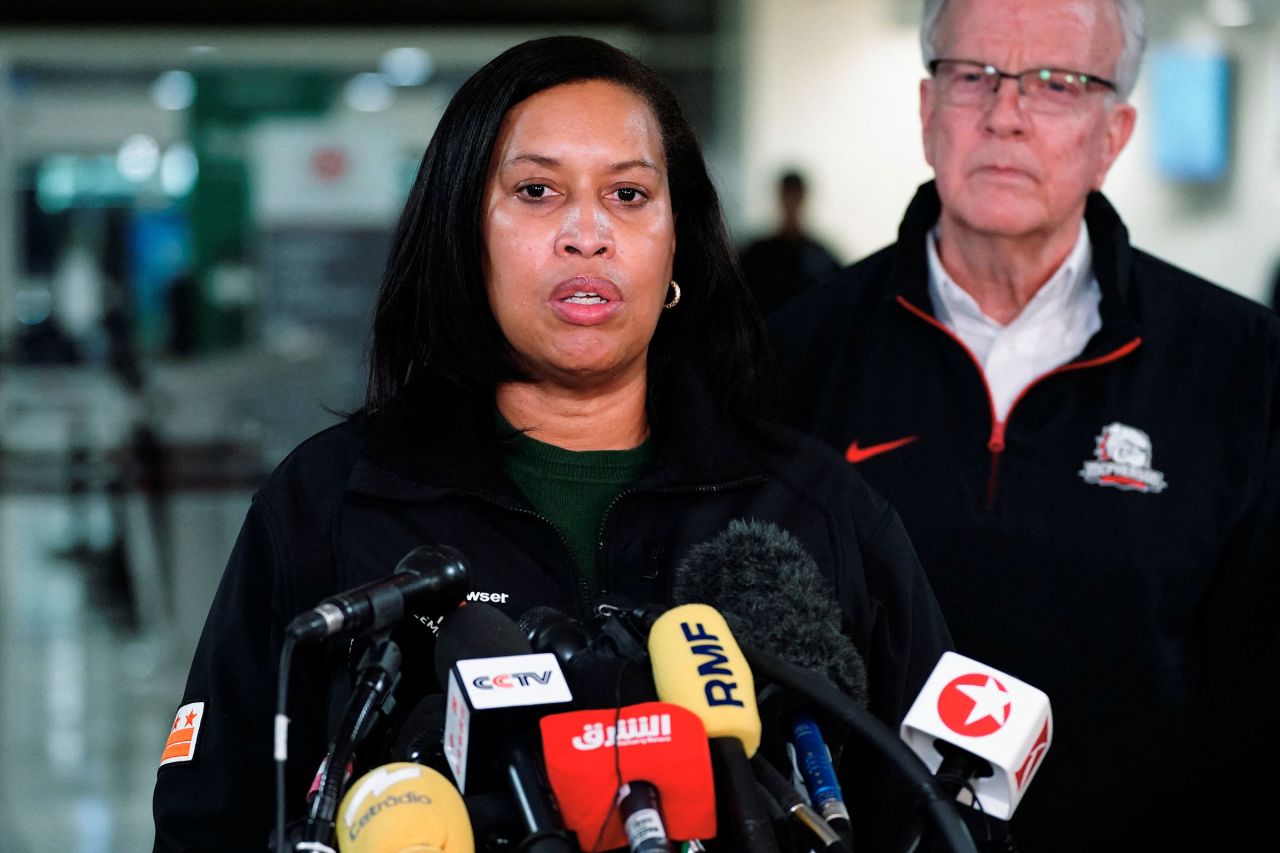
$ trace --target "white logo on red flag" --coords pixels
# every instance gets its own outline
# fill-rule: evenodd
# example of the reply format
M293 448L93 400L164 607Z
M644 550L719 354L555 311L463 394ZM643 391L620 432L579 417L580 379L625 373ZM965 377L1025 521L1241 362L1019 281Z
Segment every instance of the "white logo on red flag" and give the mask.
M1011 706L1010 696L1004 686L991 675L971 673L954 678L940 692L937 704L938 716L948 728L959 734L970 737L981 737L992 734L1004 726L1008 719Z

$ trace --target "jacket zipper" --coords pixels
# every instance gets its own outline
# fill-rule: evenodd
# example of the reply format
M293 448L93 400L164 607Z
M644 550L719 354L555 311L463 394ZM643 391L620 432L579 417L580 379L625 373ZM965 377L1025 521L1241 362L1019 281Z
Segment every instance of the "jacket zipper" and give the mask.
M493 506L531 517L541 521L553 529L562 543L574 567L574 578L578 601L581 611L579 615L585 618L591 612L594 605L593 597L587 586L582 567L577 561L563 532L554 522L536 511L498 501L483 493L460 489L458 494L465 494L483 501ZM661 488L628 488L617 494L607 507L603 515L597 538L597 570L601 567L605 540L605 532L614 508L623 498L631 494L646 492L656 494L713 493L732 488L767 481L765 476L755 476L725 483L696 486L688 486ZM606 594L608 590L597 572L600 594Z
M564 547L574 568L573 574L580 612L579 616L584 617L591 612L592 602L582 569L575 557L568 541L563 532L553 521L536 511L513 505L497 500L483 493L469 490L458 490L459 494L473 497L498 508L534 518L541 521L554 530Z
M1141 344L1141 337L1135 337L1111 352L1093 359L1061 365L1036 377L1021 390L1011 404L1004 420L997 419L994 398L981 363L969 347L950 329L936 318L921 310L899 295L896 300L911 313L943 332L967 354L979 373L987 398L992 426L987 445L991 458L984 509L990 512L995 503L1001 454L1005 449L1006 426L1017 406L1034 386L1053 376L1066 372L1099 366L1115 361L1129 354Z
M628 488L618 493L608 505L602 517L597 539L597 547L596 558L598 571L603 565L605 535L614 509L624 497L643 492L654 494L690 494L701 493L710 494L743 486L767 482L768 478L762 475L758 475L724 483L695 486L684 486L661 488ZM608 590L598 572L598 577L601 595L607 594Z

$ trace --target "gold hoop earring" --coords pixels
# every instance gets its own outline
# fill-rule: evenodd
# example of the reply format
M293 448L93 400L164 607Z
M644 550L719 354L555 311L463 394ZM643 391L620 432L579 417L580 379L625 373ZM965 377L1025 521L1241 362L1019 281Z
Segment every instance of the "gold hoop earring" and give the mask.
M675 307L680 302L681 296L681 288L675 280L671 280L669 289L674 290L674 294L670 300L663 305L664 310L668 310Z

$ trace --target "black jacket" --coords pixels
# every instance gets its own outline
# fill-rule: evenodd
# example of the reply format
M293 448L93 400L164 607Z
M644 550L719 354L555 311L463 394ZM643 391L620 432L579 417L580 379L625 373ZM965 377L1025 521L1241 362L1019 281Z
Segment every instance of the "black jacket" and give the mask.
M567 546L556 529L534 511L505 474L492 438L492 405L474 405L443 389L431 395L431 411L397 407L380 420L347 422L309 439L285 460L255 498L211 609L193 664L182 703L205 701L207 718L192 761L159 768L154 800L158 850L262 850L273 819L272 720L282 630L291 617L324 597L388 574L405 552L422 543L451 544L467 557L472 593L489 593L489 601L514 618L538 604L581 617L587 604ZM656 469L617 498L602 522L597 573L603 590L639 602L667 602L673 568L693 546L709 540L735 518L770 520L797 536L831 580L847 631L867 660L872 711L895 726L950 639L896 513L824 445L798 433L773 427L743 428L713 411L704 387L690 374L681 374L668 397L677 406L655 446ZM289 816L301 813L305 791L325 751L328 731L345 700L348 680L340 649L327 655L299 653L290 680ZM404 645L405 671L429 668L430 631Z
M1280 464L1280 324L1269 311L1131 247L1124 225L1101 194L1089 197L1086 215L1101 298L1102 326L1078 357L1030 385L1002 423L996 421L982 372L968 349L932 316L925 241L941 210L937 192L927 183L908 207L897 243L845 269L834 280L798 297L771 324L782 367L783 413L845 454L901 513L960 650L1046 690L1054 708L1056 737L1013 822L1021 850L1183 849L1197 833L1206 838L1262 819L1244 803L1255 800L1253 783L1279 758L1269 705L1276 695Z

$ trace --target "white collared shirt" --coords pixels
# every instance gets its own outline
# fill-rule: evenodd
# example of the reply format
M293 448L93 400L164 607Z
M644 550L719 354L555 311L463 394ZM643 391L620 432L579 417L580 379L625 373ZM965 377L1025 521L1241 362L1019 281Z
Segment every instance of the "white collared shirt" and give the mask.
M981 363L998 421L1004 421L1018 395L1037 378L1076 357L1101 326L1099 286L1092 267L1092 251L1087 229L1082 223L1076 244L1065 260L1012 321L1003 326L982 313L976 301L949 277L942 264L937 251L938 228L931 229L926 241L930 279L929 292L936 317L963 341Z

